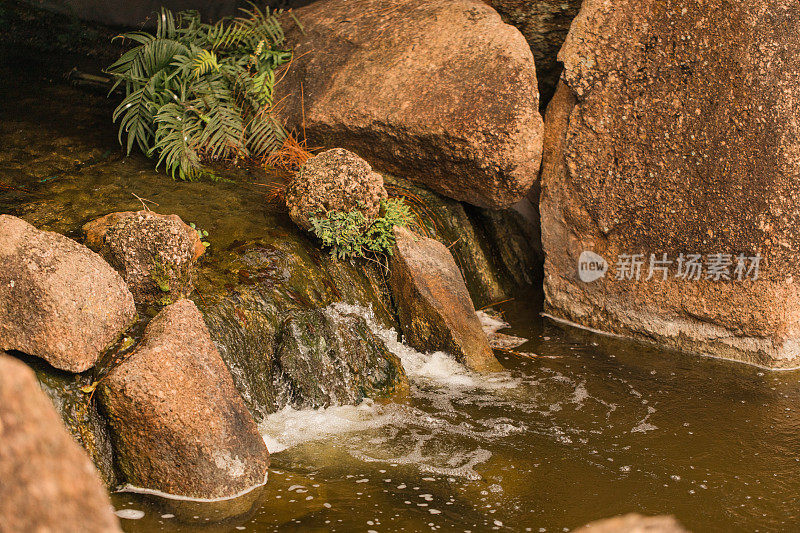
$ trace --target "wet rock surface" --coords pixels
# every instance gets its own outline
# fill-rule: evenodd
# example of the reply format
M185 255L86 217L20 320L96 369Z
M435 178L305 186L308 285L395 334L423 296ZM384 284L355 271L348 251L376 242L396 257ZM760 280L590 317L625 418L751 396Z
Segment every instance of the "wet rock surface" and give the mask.
M583 527L573 530L573 533L688 533L675 518L668 516L659 516L649 517L633 513L623 516L595 521Z
M287 383L283 380L276 356L278 338L288 317L307 310L324 308L338 302L371 306L379 323L386 327L395 327L389 296L376 266L332 260L329 254L304 238L297 241L287 239L244 243L229 250L216 266L204 265L201 269L198 304L203 311L213 338L235 378L240 391L254 415L259 418L303 399L288 393ZM359 398L360 394L354 390L348 397ZM365 337L365 341L373 341L372 337Z
M672 1L614 2L586 0L559 55L565 66L563 81L548 110L541 202L547 312L582 325L683 350L780 368L800 366L800 289L797 282L800 248L796 230L800 217L800 162L795 100L800 92L798 80L800 10L776 0L745 3ZM596 253L609 264L604 278L585 283L578 278L578 261L584 250ZM648 280L650 259L664 260L669 261ZM696 254L695 267L687 273L689 254ZM757 279L751 268L760 256Z
M293 11L303 29L286 17L287 41L295 44L294 59L281 83L276 86L276 101L283 101L279 111L290 127L302 131L312 146L340 146L356 152L378 169L411 178L446 196L486 207L507 207L524 197L537 178L541 153L542 120L539 114L534 61L528 44L516 29L503 23L497 12L478 0L418 1L405 0L352 2L345 0L326 0Z
M43 358L54 367L73 372L82 372L92 367L103 354L135 320L136 312L131 294L118 274L97 254L63 235L39 230L19 218L0 214L0 348L17 350Z
M300 226L306 229L311 229L312 225L309 219L313 217L324 217L328 211L337 211L347 213L354 211L361 211L369 222L379 216L382 201L388 197L381 175L373 171L370 165L355 154L340 148L325 151L309 159L291 181L286 189L285 195L290 217Z
M289 391L292 405L298 408L316 408L334 405L356 405L366 398L385 398L408 391L408 381L400 359L388 350L383 341L372 333L363 318L357 315L340 312L333 308L310 310L293 314L284 322L277 339L275 363L280 370L279 389Z
M114 463L113 452L107 420L100 412L99 405L89 390L104 363L103 361L90 371L80 374L57 370L41 359L14 351L14 356L33 370L41 388L50 400L63 421L64 425L76 442L81 445L92 461L106 487L111 490L118 485L119 479Z
M189 295L193 289L194 262L198 255L198 247L204 247L196 231L184 223L177 215L167 216L147 211L141 211L134 213L115 213L89 223L83 227L87 242L98 246L98 252L120 273L133 294L136 302L143 305L154 304L167 305Z
M444 245L432 239L419 236L404 228L395 227L397 246L391 261L391 274L390 281L397 308L404 340L412 346L422 351L444 351L452 354L471 369L481 372L501 370L502 366L495 358L477 316L463 279L451 254Z
M200 312L191 301L181 300L162 310L148 325L142 342L126 361L111 371L100 386L102 404L109 417L119 466L127 482L135 486L179 496L204 499L227 498L250 490L264 482L269 462L268 452L251 416L236 389L230 374L213 344Z
M0 470L0 531L78 531L110 533L121 531L104 487L89 458L63 427L59 416L48 399L39 387L34 373L22 362L0 351Z

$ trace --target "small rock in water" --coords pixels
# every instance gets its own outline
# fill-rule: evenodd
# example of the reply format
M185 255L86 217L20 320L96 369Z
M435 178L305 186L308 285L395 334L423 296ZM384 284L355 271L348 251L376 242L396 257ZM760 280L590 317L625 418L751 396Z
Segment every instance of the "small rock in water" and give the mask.
M193 289L194 262L201 252L198 248L204 248L197 231L188 226L176 215L167 216L147 211L113 213L89 223L83 227L87 242L96 246L99 253L122 275L138 303L167 305L189 295Z
M428 352L443 351L451 354L471 369L480 372L503 370L495 358L474 308L461 273L447 247L436 240L419 236L405 228L395 227L397 245L392 257L390 282L393 294L396 298L402 331L408 343L418 350Z

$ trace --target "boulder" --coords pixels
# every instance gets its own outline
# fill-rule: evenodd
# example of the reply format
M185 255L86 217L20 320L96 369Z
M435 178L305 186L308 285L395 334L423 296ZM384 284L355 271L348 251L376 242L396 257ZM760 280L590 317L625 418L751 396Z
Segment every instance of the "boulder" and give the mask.
M370 165L355 154L340 148L325 151L306 161L287 187L285 192L285 196L290 216L295 223L306 229L313 228L309 218L323 216L330 211L338 211L347 213L357 210L363 212L368 221L379 217L382 201L388 198L381 175L373 171Z
M50 401L41 390L33 372L23 363L0 352L0 455L0 532L37 531L75 531L105 533L121 531L107 493L91 462L79 445L69 435Z
M143 212L129 211L122 211L108 214L85 224L82 228L85 244L94 251L100 251L105 241L106 235L109 229L122 219L136 216ZM192 260L197 260L205 253L206 247L203 243L198 231L187 224L177 215L165 215L149 211L145 211L152 215L174 221L180 224L183 230L192 242Z
M800 287L796 282L800 265L800 239L796 230L800 221L800 130L795 103L800 96L800 7L776 0L733 3L721 0L625 1L586 0L559 55L565 66L562 83L548 109L540 211L545 263L546 312L557 318L685 351L733 359L775 368L798 367L800 360Z
M306 136L310 146L340 146L356 152L379 170L402 175L452 198L487 207L506 207L522 199L537 179L541 155L542 120L539 114L536 74L531 49L519 31L503 22L497 12L480 0L323 0L293 11L302 28L287 16L285 22L287 41L295 44L294 59L276 89L277 113L288 127Z
M593 522L575 530L571 533L689 533L676 519L670 516L658 516L648 517L634 513L621 516L599 520Z
M405 342L421 351L444 351L454 356L472 370L483 372L502 370L501 366L494 356L474 308L461 273L447 247L434 239L421 237L406 229L398 226L395 231L397 245L391 260L390 284L397 306L400 323Z
M72 372L82 372L92 367L103 354L137 318L133 298L120 276L98 255L82 245L60 234L38 230L21 219L7 215L0 215L0 349L16 350L43 358L54 367Z
M397 356L388 350L383 341L371 332L364 318L353 313L342 313L330 307L323 310L315 309L293 313L284 323L277 339L275 362L280 371L280 387L289 389L292 403L296 408L317 408L335 405L356 405L366 398L378 399L388 397L396 393L408 392L408 381L402 364Z
M209 334L200 312L191 301L181 300L163 309L148 325L141 343L128 359L111 371L99 387L103 407L108 414L120 469L127 482L137 487L195 499L231 498L264 484L270 458L263 440Z
M531 48L535 61L541 105L546 105L554 93L560 77L562 66L557 59L557 55L565 40L572 21L579 11L583 0L489 0L490 4L499 12L504 21L518 28L525 37Z
M167 305L189 295L193 289L194 262L197 257L199 237L196 231L187 225L176 215L168 216L144 211L113 213L87 224L83 228L87 243L98 247L99 253L122 275L138 303Z

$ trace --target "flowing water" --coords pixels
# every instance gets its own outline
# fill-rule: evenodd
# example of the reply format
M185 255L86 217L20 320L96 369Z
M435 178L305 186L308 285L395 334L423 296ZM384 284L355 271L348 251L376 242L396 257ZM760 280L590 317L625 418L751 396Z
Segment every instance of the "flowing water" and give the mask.
M738 364L671 353L558 326L540 317L541 294L530 294L496 307L510 326L502 332L530 339L512 355L501 356L506 372L492 376L473 375L446 354L420 354L398 342L395 334L372 323L372 327L401 358L413 385L407 403L373 403L315 411L285 410L269 416L259 424L272 456L272 470L254 513L219 525L202 505L180 518L156 498L123 492L112 496L124 529L130 532L169 531L566 531L595 519L633 511L649 514L672 513L693 531L800 531L800 372L771 372ZM174 212L211 230L214 249L259 232L290 231L286 217L263 210L263 197L228 184L177 184L152 172L151 163L141 158L121 159L108 120L109 107L96 97L33 78L12 87L6 82L0 118L2 149L0 212L13 212L23 200L30 209L25 214L51 229L74 231L64 220L84 221L112 210L137 208L131 193L160 202L164 212ZM58 210L49 209L43 187L62 198ZM355 311L370 317L370 309L338 306L334 309Z
M717 360L684 356L555 326L537 317L536 297L501 305L511 326L508 332L531 339L518 350L528 355L503 359L508 372L490 377L474 375L444 354L420 354L397 342L392 332L375 328L402 359L414 386L408 404L367 404L316 411L284 410L267 418L260 426L272 455L272 473L258 511L244 520L209 530L466 531L566 531L598 518L634 511L649 514L673 513L692 531L790 531L799 529L800 373L773 372ZM122 520L127 531L191 531L197 528L166 517L141 497L121 493L114 500L119 509L147 510L141 520Z

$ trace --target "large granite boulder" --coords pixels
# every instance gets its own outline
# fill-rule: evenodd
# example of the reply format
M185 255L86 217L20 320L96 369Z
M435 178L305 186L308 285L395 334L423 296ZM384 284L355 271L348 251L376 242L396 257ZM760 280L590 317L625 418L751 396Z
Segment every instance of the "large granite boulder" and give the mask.
M541 104L547 104L554 93L561 74L562 67L557 58L558 53L565 40L572 21L579 11L583 0L489 0L490 4L499 12L504 20L518 28L529 42L535 61Z
M573 533L689 533L675 518L669 516L653 516L649 517L634 513L621 516L594 521L580 528L573 530Z
M533 57L529 46L519 31L503 22L497 12L480 0L365 0L359 3L346 0L323 0L293 11L302 28L286 17L287 41L295 44L294 59L276 90L276 101L282 101L277 111L288 127L306 135L311 146L340 146L358 153L379 170L406 176L446 196L485 207L506 207L523 198L537 178L541 154L542 121L539 114L537 83Z
M0 349L16 350L43 358L54 367L73 372L82 372L92 367L103 354L137 318L133 298L119 274L98 255L82 245L60 234L39 230L19 218L0 214Z
M452 256L446 246L436 240L419 236L407 229L395 226L396 245L391 261L390 283L397 306L402 333L406 343L421 351L446 351L473 370L483 372L502 370L502 366L494 356L473 305L462 276Z
M101 401L109 417L118 463L127 482L137 487L163 492L171 495L200 499L231 498L264 484L270 458L263 440L210 336L200 312L190 300L180 300L162 310L148 325L141 343L128 359L110 372L100 385Z
M79 445L71 438L50 401L41 390L34 374L25 364L0 352L0 532L24 532L77 531L93 533L121 532L107 493L91 462Z
M325 151L307 160L286 188L285 197L290 216L295 223L306 229L312 229L310 218L317 217L324 218L326 213L332 211L347 213L358 210L364 214L367 222L379 217L382 201L388 198L381 174L373 171L370 165L356 154L340 148Z
M138 303L167 305L189 295L193 289L194 262L202 252L199 248L204 248L197 231L187 225L176 215L168 216L144 210L137 212L125 212L113 213L89 223L82 228L88 245L97 247L97 251L122 275Z
M800 366L800 240L796 229L800 221L800 135L796 102L800 96L800 6L777 0L759 0L751 2L660 0L586 0L559 55L565 66L563 82L549 107L542 181L541 211L545 266L546 311L553 316L593 328L655 342L669 347L775 367Z

